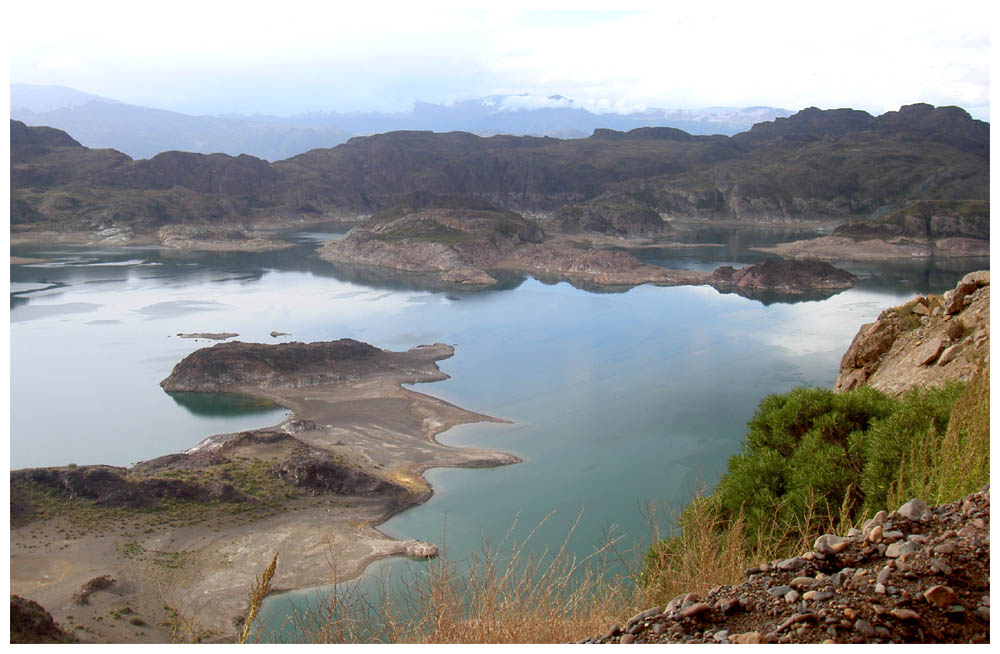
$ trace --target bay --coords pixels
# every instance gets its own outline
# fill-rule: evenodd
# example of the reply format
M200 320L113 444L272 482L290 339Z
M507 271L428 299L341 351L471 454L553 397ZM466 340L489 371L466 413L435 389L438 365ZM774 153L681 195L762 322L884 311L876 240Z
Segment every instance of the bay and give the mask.
M18 256L49 259L49 263L11 266L11 468L88 463L128 464L188 448L210 434L275 424L286 414L279 408L242 405L231 398L171 398L157 386L184 355L211 342L177 338L179 332L237 332L244 341L359 339L392 350L438 341L456 345L456 356L439 364L452 378L418 389L466 408L513 421L511 425L467 424L439 436L444 443L496 448L518 454L524 463L490 470L434 469L426 475L436 492L429 502L394 517L379 528L392 536L436 541L450 559L463 560L514 529L514 539L523 539L543 520L530 546L539 552L559 546L580 517L568 547L584 557L613 535L621 538L619 548L634 557L650 542L649 509L655 505L663 528L698 490L709 491L740 444L746 423L764 395L800 386L832 386L842 354L860 325L918 292L943 292L969 270L989 267L988 260L925 261L890 264L839 264L864 278L855 288L822 300L765 303L704 287L638 287L624 293L590 293L565 284L516 279L502 290L474 293L425 291L404 280L362 282L308 255L310 242L329 236L319 230L303 235L299 249L271 254L182 254L155 249L15 248ZM647 251L642 258L690 268L756 260L741 241L733 247ZM329 587L273 596L265 605L264 621L276 630L295 606L322 604ZM415 564L396 560L371 565L364 579L396 574ZM272 339L271 330L292 334Z

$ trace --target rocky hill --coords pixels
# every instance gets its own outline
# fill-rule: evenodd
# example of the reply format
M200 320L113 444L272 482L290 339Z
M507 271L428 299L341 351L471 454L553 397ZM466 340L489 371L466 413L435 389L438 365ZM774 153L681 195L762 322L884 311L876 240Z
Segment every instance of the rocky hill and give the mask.
M989 643L990 602L990 504L988 487L959 501L931 509L919 500L911 500L891 513L881 511L859 529L852 529L843 536L828 534L817 539L812 549L792 558L767 562L746 571L747 582L718 587L705 594L688 593L677 596L665 605L640 612L623 625L612 625L606 633L581 642L598 643Z
M711 285L720 290L752 296L762 291L795 297L807 292L828 292L852 287L858 277L822 262L770 260L736 270L725 265L712 273L669 269L642 262L631 253L580 244L565 237L544 240L540 227L518 214L483 201L457 197L416 194L399 206L373 216L350 231L345 238L325 243L319 250L320 257L333 263L363 266L402 273L422 273L437 278L446 287L480 288L497 286L500 272L532 275L543 280L564 280L587 289L625 288L647 283L662 285ZM640 214L637 221L649 218Z
M968 381L974 373L981 359L989 355L990 329L990 271L978 271L965 275L955 288L940 296L921 296L899 307L884 311L875 323L863 324L842 360L835 390L849 390L860 385L868 385L884 392L899 394L914 386L941 386L952 380Z
M971 200L963 201L946 201L925 200L915 202L881 216L858 220L839 225L831 235L786 243L757 249L782 256L838 260L860 258L878 260L889 258L913 258L935 256L989 256L990 219L988 202Z
M625 133L598 129L586 140L503 136L483 138L467 133L398 132L355 138L333 148L314 150L271 164L253 157L170 152L137 162L116 151L84 149L67 136L41 137L36 129L12 120L12 229L98 230L118 226L152 230L171 223L272 225L291 220L354 220L395 206L416 191L484 199L502 208L531 214L559 212L555 228L630 235L659 233L652 215L674 219L791 221L856 219L916 201L988 201L989 125L955 108L912 105L876 118L862 111L809 109L733 136L693 136L673 128L640 128Z

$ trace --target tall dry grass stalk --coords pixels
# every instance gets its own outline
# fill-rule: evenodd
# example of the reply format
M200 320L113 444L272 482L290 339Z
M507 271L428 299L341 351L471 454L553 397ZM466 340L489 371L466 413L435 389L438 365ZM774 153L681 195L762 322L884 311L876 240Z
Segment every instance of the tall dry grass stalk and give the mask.
M244 622L243 628L238 639L238 643L245 644L249 637L251 629L259 613L260 607L264 599L270 591L271 583L276 567L278 555L276 552L274 557L265 570L262 576L258 578L251 588L250 597L250 606Z

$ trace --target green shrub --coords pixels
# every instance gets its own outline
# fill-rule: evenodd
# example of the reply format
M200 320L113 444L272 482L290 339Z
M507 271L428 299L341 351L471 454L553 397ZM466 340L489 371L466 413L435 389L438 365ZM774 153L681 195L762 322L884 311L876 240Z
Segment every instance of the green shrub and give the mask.
M927 452L942 452L946 432L954 443L969 443L981 462L985 439L986 465L978 464L988 478L988 370L986 383L979 382L978 404L969 400L968 418L961 427L948 428L952 409L965 386L955 382L942 389L913 389L898 399L865 386L842 394L819 388L797 388L787 393L765 396L750 422L741 453L732 457L714 492L686 509L678 520L682 532L696 522L703 526L710 522L721 538L738 523L745 543L759 543L773 538L798 539L804 534L833 529L845 522L855 523L895 501L903 489L926 488L930 470L944 464L927 458ZM657 544L646 563L680 560L684 541L676 538ZM920 482L901 480L907 468ZM662 577L660 571L648 571L647 577ZM706 511L714 516L706 521Z
M963 384L951 383L944 389L912 389L903 396L897 411L879 421L865 434L860 447L865 464L860 482L864 497L864 507L872 513L887 507L890 486L897 482L904 456L915 442L922 442L926 448L939 448L950 418L951 409L963 388Z

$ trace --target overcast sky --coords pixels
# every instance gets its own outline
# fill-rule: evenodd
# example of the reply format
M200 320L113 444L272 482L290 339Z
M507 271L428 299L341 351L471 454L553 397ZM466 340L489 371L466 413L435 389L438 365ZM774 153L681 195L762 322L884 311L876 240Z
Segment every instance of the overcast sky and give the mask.
M551 11L531 12L516 9L518 2L502 2L507 10L452 10L429 3L320 3L285 0L231 2L175 0L164 2L90 0L71 2L34 0L7 5L11 83L60 84L131 103L192 113L290 114L311 111L408 110L414 101L445 102L508 93L561 94L590 109L620 111L650 107L677 108L767 105L789 109L854 107L878 114L912 102L962 106L979 118L989 119L990 13L980 1L753 2L651 3L630 11L602 11L602 3L550 3Z

